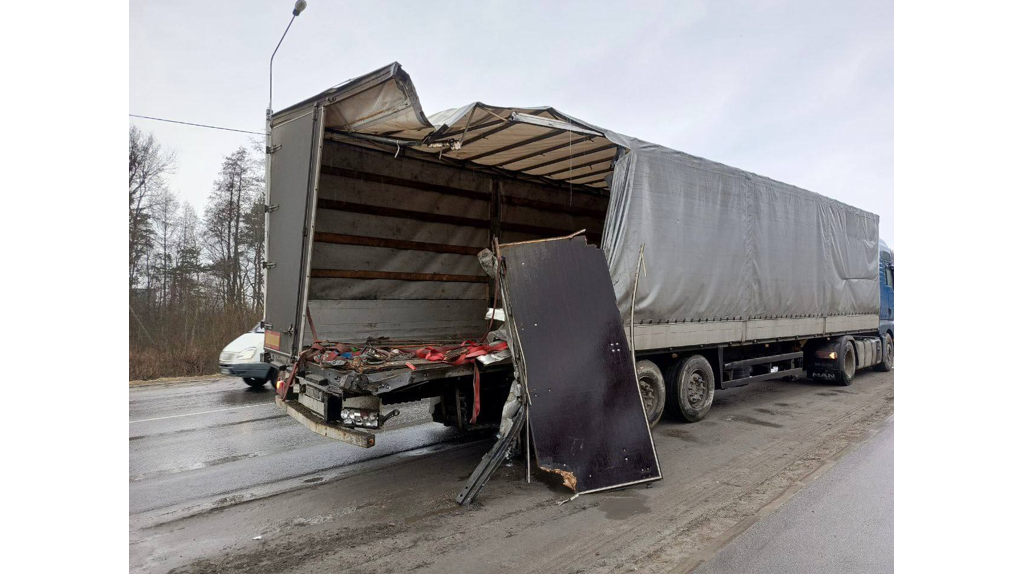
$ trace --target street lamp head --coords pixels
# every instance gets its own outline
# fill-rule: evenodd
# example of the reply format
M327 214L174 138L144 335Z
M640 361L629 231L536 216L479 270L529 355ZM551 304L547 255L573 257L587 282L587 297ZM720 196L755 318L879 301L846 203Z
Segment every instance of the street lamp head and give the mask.
M307 4L306 0L297 0L294 6L293 11L293 16L297 17L302 11L306 8Z

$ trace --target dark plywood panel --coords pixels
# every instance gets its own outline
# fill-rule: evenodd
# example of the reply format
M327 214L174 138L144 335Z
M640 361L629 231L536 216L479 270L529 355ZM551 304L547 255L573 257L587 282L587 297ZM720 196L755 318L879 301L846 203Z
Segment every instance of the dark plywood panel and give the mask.
M539 466L562 474L566 484L581 493L659 479L660 469L637 384L634 367L604 255L596 246L590 245L581 237L500 246L505 265L506 305L514 321L520 344L516 350L521 355L531 399L529 420Z

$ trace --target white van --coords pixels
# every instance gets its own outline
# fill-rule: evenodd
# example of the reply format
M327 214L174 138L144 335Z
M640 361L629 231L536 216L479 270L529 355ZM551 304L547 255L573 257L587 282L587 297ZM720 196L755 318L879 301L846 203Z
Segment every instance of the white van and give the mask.
M246 384L253 387L260 387L273 377L273 367L268 363L263 362L264 346L264 331L262 324L258 324L250 331L243 334L231 342L222 350L219 360L221 374L241 377Z

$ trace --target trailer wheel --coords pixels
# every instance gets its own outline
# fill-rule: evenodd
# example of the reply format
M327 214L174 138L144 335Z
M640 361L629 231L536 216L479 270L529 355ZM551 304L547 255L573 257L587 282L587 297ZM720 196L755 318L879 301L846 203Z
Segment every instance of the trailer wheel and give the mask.
M664 377L656 364L647 360L643 360L636 363L636 370L640 392L650 428L654 428L658 423L664 411L666 402L666 389Z
M847 339L842 345L841 366L839 381L843 386L850 386L855 376L856 372L857 361L853 343L851 339Z
M874 367L876 371L884 372L888 372L892 370L894 365L894 356L893 339L891 334L887 332L882 340L883 346L882 361Z
M246 377L242 379L248 386L253 387L261 387L265 385L267 381L266 379L256 378L250 377Z
M693 355L678 362L670 373L669 382L669 403L673 413L681 417L688 422L697 422L703 419L711 407L714 395L715 383L712 367L705 357L698 355Z

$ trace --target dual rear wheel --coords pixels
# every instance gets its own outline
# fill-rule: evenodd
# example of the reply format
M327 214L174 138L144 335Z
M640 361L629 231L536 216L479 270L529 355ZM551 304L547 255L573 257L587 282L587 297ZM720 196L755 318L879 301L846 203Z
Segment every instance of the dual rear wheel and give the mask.
M715 380L711 365L706 358L700 355L694 355L677 360L669 370L667 378L663 376L660 369L653 362L646 360L638 361L636 365L640 389L649 424L653 428L660 419L666 406L675 417L691 422L697 422L704 418L710 409L714 398Z
M668 399L669 408L673 414L689 422L697 422L703 419L711 408L714 396L715 382L712 366L706 358L700 355L693 355L676 362L669 372Z
M666 404L666 387L664 377L656 364L647 360L641 360L636 363L636 370L641 397L647 416L649 427L653 428L660 421Z

